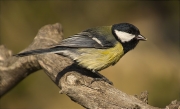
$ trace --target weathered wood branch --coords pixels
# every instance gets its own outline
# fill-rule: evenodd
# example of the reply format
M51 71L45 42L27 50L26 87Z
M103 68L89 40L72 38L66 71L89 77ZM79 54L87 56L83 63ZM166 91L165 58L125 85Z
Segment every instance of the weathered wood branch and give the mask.
M66 57L54 54L48 54L36 55L24 57L18 57L12 56L12 52L6 48L2 45L0 48L0 96L4 95L9 90L30 74L38 70L43 69L45 72L51 79L60 89L60 93L65 94L71 98L74 101L86 108L90 108L92 109L97 108L116 109L120 109L124 108L129 109L159 109L156 107L154 107L147 104L147 92L142 93L140 96L136 96L129 95L115 88L111 85L103 81L96 81L92 83L91 82L96 75L89 71L78 66L70 59ZM46 48L52 45L59 43L62 39L62 28L60 24L57 23L52 25L47 25L41 28L31 44L23 51L41 48ZM180 103L176 101L173 102L174 109L178 108ZM169 107L173 105L169 105ZM167 108L168 109L168 105Z

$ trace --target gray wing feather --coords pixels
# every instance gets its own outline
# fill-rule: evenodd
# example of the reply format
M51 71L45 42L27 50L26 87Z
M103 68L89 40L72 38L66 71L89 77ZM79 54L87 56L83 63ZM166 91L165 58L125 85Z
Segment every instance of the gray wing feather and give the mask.
M56 47L60 46L63 47L82 48L108 48L114 46L112 43L105 40L99 39L96 37L92 37L94 36L87 32L81 32L81 33L73 35L73 36L63 40L62 41L60 44L55 46Z

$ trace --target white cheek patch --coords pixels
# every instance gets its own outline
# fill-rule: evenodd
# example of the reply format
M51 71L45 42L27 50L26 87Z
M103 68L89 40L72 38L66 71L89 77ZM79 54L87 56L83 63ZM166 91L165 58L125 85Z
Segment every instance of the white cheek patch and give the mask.
M124 32L116 30L115 29L115 33L117 36L121 41L122 42L128 42L134 38L135 38L135 35L134 35Z

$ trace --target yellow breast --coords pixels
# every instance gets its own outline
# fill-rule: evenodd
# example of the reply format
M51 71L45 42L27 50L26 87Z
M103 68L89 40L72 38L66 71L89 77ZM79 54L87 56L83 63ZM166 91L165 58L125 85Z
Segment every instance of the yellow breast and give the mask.
M116 64L123 55L124 54L122 45L118 43L117 43L115 47L106 49L102 49L88 48L79 49L78 52L82 53L81 54L76 60L77 61L79 65L91 70L98 71L106 68L110 66L111 65L112 65Z

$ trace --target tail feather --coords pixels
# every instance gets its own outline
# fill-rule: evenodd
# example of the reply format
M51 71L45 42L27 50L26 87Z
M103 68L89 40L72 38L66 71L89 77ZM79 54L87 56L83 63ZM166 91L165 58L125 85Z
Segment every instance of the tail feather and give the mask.
M50 53L56 53L59 51L57 49L49 48L47 49L39 49L35 50L27 51L14 55L14 56L21 57L26 56L39 54Z

